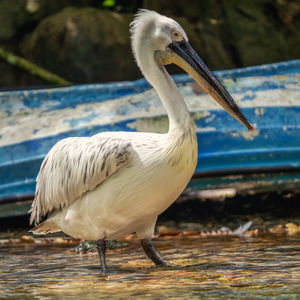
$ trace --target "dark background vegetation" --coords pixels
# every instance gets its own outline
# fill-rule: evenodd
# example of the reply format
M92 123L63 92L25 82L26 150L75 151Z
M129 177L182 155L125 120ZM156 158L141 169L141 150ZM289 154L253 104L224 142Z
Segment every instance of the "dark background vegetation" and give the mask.
M25 58L50 71L57 74L74 83L90 83L136 79L142 77L135 64L131 53L128 28L138 8L152 9L176 19L186 31L194 48L213 70L241 67L299 58L300 54L300 0L196 0L184 1L164 0L160 1L140 0L104 0L0 0L0 47ZM0 59L0 88L48 85L48 83Z

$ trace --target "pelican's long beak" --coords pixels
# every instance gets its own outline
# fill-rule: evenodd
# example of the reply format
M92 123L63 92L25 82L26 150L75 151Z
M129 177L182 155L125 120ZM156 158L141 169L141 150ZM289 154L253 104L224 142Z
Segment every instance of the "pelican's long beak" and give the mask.
M251 131L254 129L252 125L245 117L236 103L225 88L221 83L208 68L202 60L193 49L187 41L183 40L182 42L173 42L167 46L172 50L166 55L164 55L164 59L162 61L164 64L175 63L183 69L192 76L199 85L208 93L231 115L240 122Z

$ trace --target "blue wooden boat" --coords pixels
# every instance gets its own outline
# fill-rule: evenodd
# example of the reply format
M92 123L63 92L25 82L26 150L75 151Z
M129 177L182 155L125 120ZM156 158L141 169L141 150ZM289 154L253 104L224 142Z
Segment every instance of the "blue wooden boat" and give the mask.
M249 191L288 189L300 187L300 60L290 61L259 66L214 72L241 106L245 115L255 126L254 133L249 132L221 108L208 95L203 94L188 75L176 75L174 78L187 103L195 122L199 145L198 164L195 174L186 191L193 191L229 188L241 193ZM166 132L168 127L168 121L163 107L155 92L144 79L131 82L123 82L104 84L80 85L59 88L10 91L0 91L0 217L12 216L25 214L33 198L35 187L35 179L42 161L49 149L59 140L71 136L88 136L103 131L143 131Z

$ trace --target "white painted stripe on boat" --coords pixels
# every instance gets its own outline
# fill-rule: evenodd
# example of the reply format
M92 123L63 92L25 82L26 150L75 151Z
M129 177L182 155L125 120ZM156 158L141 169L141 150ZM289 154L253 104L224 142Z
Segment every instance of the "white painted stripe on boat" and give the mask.
M56 110L43 111L43 108L39 108L29 109L25 107L21 110L13 111L12 115L8 116L3 110L0 114L0 146L18 143L29 139L33 139L53 135L88 126L103 125L108 124L112 125L117 122L128 120L160 116L165 115L165 111L154 90L150 89L140 94L127 96L121 98L109 100L104 102L83 104L79 105L75 108L67 108ZM244 93L233 93L233 97L242 108L251 108L256 107L258 115L263 113L265 108L277 106L287 107L292 106L300 106L300 89L298 84L290 84L281 89L279 88L274 89L251 91ZM212 98L207 95L195 95L190 84L189 85L181 86L180 89L191 112L199 114L198 117L206 117L210 110L217 110L222 109ZM136 103L147 102L146 106L141 105L142 109L136 107ZM138 124L133 122L130 128L140 129L134 125ZM246 96L252 100L241 101ZM72 122L76 122L76 126L71 126Z

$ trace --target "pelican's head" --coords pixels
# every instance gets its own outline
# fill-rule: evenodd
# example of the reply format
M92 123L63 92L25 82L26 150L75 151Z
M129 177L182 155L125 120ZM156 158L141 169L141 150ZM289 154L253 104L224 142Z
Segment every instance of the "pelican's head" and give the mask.
M173 63L180 67L193 77L198 84L231 115L249 129L253 131L253 127L240 110L238 106L225 88L209 69L193 49L188 42L188 37L180 25L174 20L159 14L153 11L144 10L140 10L131 24L131 35L132 47L135 58L145 77L147 78L147 70L151 70L153 62L153 58L158 65L161 66Z

